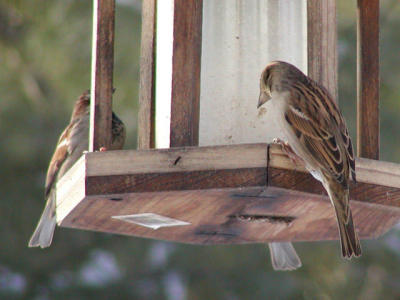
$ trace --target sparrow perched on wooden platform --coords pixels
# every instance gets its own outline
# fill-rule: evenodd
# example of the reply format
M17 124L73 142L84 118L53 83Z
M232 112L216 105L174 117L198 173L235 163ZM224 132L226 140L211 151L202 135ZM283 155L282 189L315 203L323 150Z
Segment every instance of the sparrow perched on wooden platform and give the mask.
M273 118L284 135L286 141L284 147L291 149L292 153L316 179L322 183L335 209L341 242L342 257L346 258L357 257L361 255L361 246L354 227L352 215L349 204L349 179L356 181L354 153L352 143L343 117L338 107L327 90L304 74L297 67L285 62L276 61L269 64L262 73L260 81L260 93L258 108L268 101L272 101L271 106ZM271 246L271 257L275 268L282 269L296 268L296 259L297 255L293 247L279 247Z
M56 224L56 183L74 164L81 156L83 152L88 150L89 127L90 113L90 96L89 91L85 91L76 102L74 107L69 125L65 129L62 133L59 139L54 153L49 165L46 178L45 191L46 205L38 224L29 242L29 247L35 247L39 246L43 248L50 246ZM110 150L118 150L123 148L126 132L125 127L121 120L112 112L112 142Z

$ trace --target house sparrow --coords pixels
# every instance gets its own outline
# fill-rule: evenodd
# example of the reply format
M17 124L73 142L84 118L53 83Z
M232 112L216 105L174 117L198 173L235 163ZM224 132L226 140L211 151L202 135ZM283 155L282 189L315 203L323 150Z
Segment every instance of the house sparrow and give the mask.
M39 246L43 248L50 246L56 224L56 183L74 164L81 156L83 152L88 150L89 127L90 113L90 96L89 91L85 91L76 102L74 108L69 125L64 130L59 139L47 172L45 187L45 197L47 200L46 205L38 224L29 242L29 247L35 247ZM125 127L121 120L112 112L112 139L111 150L115 150L122 149L125 139Z
M304 164L306 169L318 180L323 184L335 209L341 242L342 257L349 259L353 256L357 257L361 255L361 246L354 227L352 215L349 204L349 183L350 177L356 182L355 165L352 143L343 117L338 107L327 90L304 74L294 66L285 62L276 61L269 64L262 73L260 81L260 95L257 108L261 107L266 102L271 100L272 115L287 141L285 147L290 147L294 155ZM295 252L282 251L282 246L279 250L271 252L273 262L281 262L281 265L290 264L293 254L297 256Z

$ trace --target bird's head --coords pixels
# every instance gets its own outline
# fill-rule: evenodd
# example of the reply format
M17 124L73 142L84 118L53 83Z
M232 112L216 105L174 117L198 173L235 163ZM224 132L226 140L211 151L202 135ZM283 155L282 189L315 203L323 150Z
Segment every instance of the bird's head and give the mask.
M90 105L91 91L89 90L85 90L79 97L76 102L74 108L74 110L72 114L72 119L82 116L84 114L85 114L89 113L90 109ZM114 93L116 89L114 87L112 90L112 93Z
M71 117L71 121L82 116L83 115L89 113L90 105L90 92L88 89L81 94L75 103L73 112Z
M283 79L286 78L292 69L297 69L292 65L288 63L280 61L274 61L269 63L262 73L260 80L260 93L257 108L259 108L265 103L270 100L272 96L272 92L278 89L279 91Z
M110 150L117 150L122 149L123 145L125 141L126 133L125 125L118 117L113 111L112 113L112 141L111 145ZM81 95L76 102L74 107L74 111L72 115L72 119L79 118L90 113L90 90L85 90ZM115 93L115 88L113 88L112 93Z

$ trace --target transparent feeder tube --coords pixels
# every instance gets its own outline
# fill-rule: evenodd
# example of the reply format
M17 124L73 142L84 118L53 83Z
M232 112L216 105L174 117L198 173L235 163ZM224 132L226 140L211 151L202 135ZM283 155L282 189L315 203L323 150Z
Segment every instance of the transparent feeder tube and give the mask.
M295 65L303 71L307 73L307 17L305 0L235 0L203 0L203 16L201 82L199 145L213 145L264 142L270 142L273 138L282 135L274 126L269 115L268 103L259 110L256 109L259 93L259 80L261 72L270 61L281 60L289 62Z

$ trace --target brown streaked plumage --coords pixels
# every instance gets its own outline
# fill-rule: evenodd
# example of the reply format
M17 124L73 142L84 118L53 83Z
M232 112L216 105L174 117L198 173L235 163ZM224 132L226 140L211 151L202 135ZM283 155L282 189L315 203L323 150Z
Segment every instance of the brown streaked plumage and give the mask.
M349 201L349 182L350 178L356 181L354 154L351 140L343 117L338 107L326 89L308 77L294 66L288 63L276 61L269 64L262 73L260 81L260 95L258 107L271 99L274 118L284 134L294 153L304 161L306 168L317 180L321 181L328 194L335 209L339 229L343 257L348 258L361 256L361 249L358 237L354 227Z
M29 242L29 247L35 247L39 246L43 248L50 246L56 224L56 206L55 189L57 181L67 172L88 148L89 127L90 99L89 91L85 91L76 102L74 108L69 125L65 129L60 136L54 153L49 165L46 178L45 191L46 205L38 224ZM122 149L125 139L125 127L121 120L113 113L112 118L112 141L111 150L115 150Z

